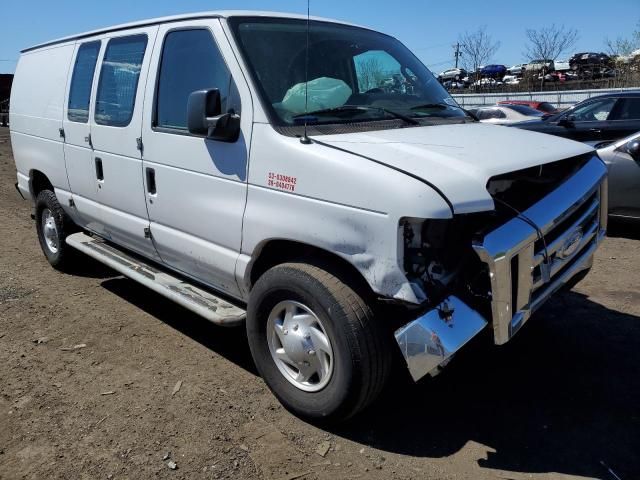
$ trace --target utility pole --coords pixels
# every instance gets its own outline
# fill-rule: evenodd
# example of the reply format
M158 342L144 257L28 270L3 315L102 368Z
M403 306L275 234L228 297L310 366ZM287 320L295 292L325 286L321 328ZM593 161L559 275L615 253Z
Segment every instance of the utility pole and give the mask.
M455 58L455 68L458 68L459 57L463 56L462 55L462 51L461 53L460 48L462 46L458 41L453 47L455 50L454 54Z

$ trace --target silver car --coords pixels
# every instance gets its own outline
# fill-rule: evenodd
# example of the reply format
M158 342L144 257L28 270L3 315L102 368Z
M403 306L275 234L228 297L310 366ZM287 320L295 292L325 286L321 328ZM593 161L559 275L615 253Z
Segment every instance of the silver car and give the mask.
M598 153L608 166L609 174L609 215L616 218L640 220L640 131L625 138L598 148Z

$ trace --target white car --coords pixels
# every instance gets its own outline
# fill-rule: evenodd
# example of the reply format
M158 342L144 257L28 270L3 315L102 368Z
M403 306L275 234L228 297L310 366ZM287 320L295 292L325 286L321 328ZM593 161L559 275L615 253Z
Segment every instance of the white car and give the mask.
M606 168L589 146L556 137L481 124L461 109L422 63L398 40L372 30L325 19L265 12L208 12L141 21L56 40L24 50L18 62L11 97L10 125L19 192L34 205L35 229L45 257L55 269L72 269L80 251L219 325L244 325L256 367L277 398L295 414L314 419L345 419L373 402L390 375L394 351L401 354L413 379L436 373L472 338L490 324L496 344L506 344L549 296L587 271L606 228ZM397 66L383 76L371 74L370 64ZM566 167L546 169L561 160Z
M473 111L480 121L484 123L488 123L500 125L529 120L536 120L544 116L544 113L524 105L497 105L488 107L482 107Z
M616 141L605 144L596 145L599 157L605 162L609 171L609 216L621 220L640 220L640 182L640 132L632 135Z
M524 72L527 64L525 63L521 63L523 64L518 64L514 65L507 69L507 73L511 75L522 75Z
M518 85L520 82L520 78L515 76L516 75L505 75L502 80L504 84L509 85Z
M535 59L537 60L532 60L526 65L525 70L527 72L536 72L541 70L550 71L554 70L554 61L549 59L545 60L541 59Z
M467 76L467 72L463 69L459 68L454 68L443 71L437 76L441 81L454 80L459 80Z
M472 87L492 87L496 86L500 83L499 82L492 78L484 78L477 80L472 83Z

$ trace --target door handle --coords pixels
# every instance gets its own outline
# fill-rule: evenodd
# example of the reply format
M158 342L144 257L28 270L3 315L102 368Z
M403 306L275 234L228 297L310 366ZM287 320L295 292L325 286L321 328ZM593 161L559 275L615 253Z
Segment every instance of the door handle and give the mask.
M595 133L600 133L603 131L600 129L596 128L593 128L589 129L590 132Z
M146 173L146 184L147 190L149 194L154 195L156 194L156 189L155 170L152 168L147 167L145 171Z
M103 181L104 179L104 174L103 170L102 159L98 157L95 157L95 165L96 177L99 181Z

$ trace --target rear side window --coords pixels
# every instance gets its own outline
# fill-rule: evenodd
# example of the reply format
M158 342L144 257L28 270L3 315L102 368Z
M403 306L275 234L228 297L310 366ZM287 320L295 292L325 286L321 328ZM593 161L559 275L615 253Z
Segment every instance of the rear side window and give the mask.
M84 123L88 122L91 91L94 76L95 68L100 48L100 41L96 41L82 44L78 50L73 71L69 94L67 118L71 121Z
M168 33L165 38L162 54L157 91L157 100L154 126L187 131L187 104L189 95L197 90L217 88L220 92L222 111L228 111L229 94L231 86L231 76L214 40L211 33L204 29L195 29L191 30L179 30Z
M130 122L133 114L140 72L147 43L147 35L134 36L111 39L107 46L102 65L96 100L95 118L96 124L121 127L127 126Z
M620 107L619 112L615 120L640 120L640 98L625 98L622 102L622 106Z

